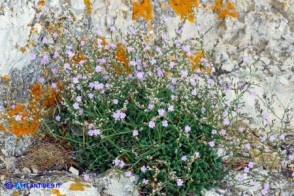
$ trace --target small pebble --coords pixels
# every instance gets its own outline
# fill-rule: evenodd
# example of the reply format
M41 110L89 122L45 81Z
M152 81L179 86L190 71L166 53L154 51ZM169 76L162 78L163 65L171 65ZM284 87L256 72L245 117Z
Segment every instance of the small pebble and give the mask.
M69 172L70 172L75 175L78 176L79 176L79 171L73 167L70 167Z

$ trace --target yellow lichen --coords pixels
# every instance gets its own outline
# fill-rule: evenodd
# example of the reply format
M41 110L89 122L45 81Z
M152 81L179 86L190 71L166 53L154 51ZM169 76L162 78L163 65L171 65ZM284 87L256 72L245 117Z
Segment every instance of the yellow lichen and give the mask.
M72 183L69 188L69 190L74 191L84 191L85 189L85 187L91 187L88 185L86 185L82 183L78 182L74 183Z
M84 0L84 4L85 4L88 15L91 15L92 11L92 9L91 0Z
M9 75L5 75L1 77L4 82L5 82L9 81L10 77Z
M199 3L198 0L184 0L186 1L178 0L169 0L170 4L172 8L175 12L176 14L180 15L181 19L184 19L186 16L189 22L194 22L195 18L195 14L193 10L193 8L197 8L199 7Z
M66 196L62 194L61 194L59 190L57 189L52 189L51 194L54 194L58 196Z
M141 2L140 3L136 2L133 3L132 18L134 20L138 20L138 18L139 16L143 18L148 21L152 19L153 17L153 8L151 2L151 0L141 0Z
M23 53L27 52L26 51L26 48L24 47L20 47L20 51Z
M209 67L203 68L205 67L201 65L201 58L205 58L205 54L201 51L199 51L193 56L188 57L190 58L191 65L191 69L194 71L198 69L202 70L201 71L205 70L208 73L212 72L211 71L211 67Z

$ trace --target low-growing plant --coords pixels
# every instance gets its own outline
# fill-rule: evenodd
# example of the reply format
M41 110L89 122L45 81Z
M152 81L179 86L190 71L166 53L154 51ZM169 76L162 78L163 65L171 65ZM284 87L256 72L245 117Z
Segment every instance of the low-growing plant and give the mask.
M273 123L269 119L268 114L256 103L257 109L265 123L263 129L270 129L258 138L253 130L245 123L247 116L242 110L243 103L242 96L249 91L254 84L250 79L233 83L232 79L219 76L218 69L221 65L214 64L213 51L205 51L203 39L207 32L201 33L198 28L199 38L181 40L182 28L176 29L176 37L169 37L160 24L155 24L153 31L143 25L129 28L129 33L122 33L113 26L109 28L110 36L103 37L101 32L94 33L86 30L77 31L73 26L41 16L44 29L41 42L36 48L37 53L31 55L34 62L42 65L46 73L33 87L38 86L40 90L57 89L55 93L48 92L50 101L42 100L32 90L32 95L37 106L43 106L51 112L49 117L39 121L50 136L68 141L75 153L75 161L84 168L102 172L114 167L119 168L127 177L135 173L140 177L139 183L143 193L157 195L178 195L193 194L200 195L202 190L217 186L232 169L243 169L242 175L232 180L253 185L254 180L246 175L255 167L254 163L265 164L271 168L279 161L279 151L280 139L284 136L279 132L274 133ZM14 112L12 117L21 122L18 116L20 112ZM219 5L215 12L221 11L223 4ZM265 156L274 151L278 153ZM233 9L230 3L227 8ZM228 100L229 92L233 93ZM137 15L144 18L141 13ZM283 122L284 118L279 119Z

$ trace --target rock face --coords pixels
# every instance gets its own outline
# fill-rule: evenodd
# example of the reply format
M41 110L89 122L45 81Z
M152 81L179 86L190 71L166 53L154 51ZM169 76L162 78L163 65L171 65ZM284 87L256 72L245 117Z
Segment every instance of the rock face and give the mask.
M197 11L195 24L187 22L184 26L183 31L183 39L198 36L197 26L201 27L200 32L203 32L212 27L205 37L204 42L204 47L206 50L215 49L214 57L218 65L229 75L241 80L248 78L250 72L248 64L253 62L259 69L252 80L261 84L261 88L256 88L257 95L270 97L273 93L275 102L271 107L276 111L276 115L281 117L285 108L290 108L293 104L294 94L293 79L294 68L293 64L294 60L293 54L294 48L294 36L293 32L294 28L293 15L294 6L291 0L285 1L280 0L276 1L258 0L251 1L247 0L241 1L233 0L239 15L237 19L227 18L223 24L217 19L217 15L211 11L212 1L200 1L200 7ZM37 42L42 30L38 24L33 22L42 14L46 14L49 10L54 10L55 15L62 15L65 9L69 10L76 18L76 23L86 22L82 19L87 17L89 27L95 31L99 30L104 34L110 33L109 27L113 26L125 33L128 25L133 24L131 11L132 5L127 1L105 0L107 1L95 0L91 0L91 13L88 17L87 8L83 0L72 1L68 0L41 1L23 0L21 1L11 0L0 4L0 41L1 45L0 52L0 75L7 75L12 69L27 67L30 63L29 57L30 49L27 42L32 38ZM167 27L167 34L170 36L175 36L175 31L181 19L169 8L165 10L160 8L158 1L154 3L155 15L164 14L165 17L159 19L166 21ZM262 122L254 121L256 118L256 112L254 112L254 101L251 96L245 94L246 109L252 117L253 123L257 125ZM289 118L285 118L289 126L288 131L294 129L294 121ZM248 55L254 50L254 55ZM43 10L38 14L38 10ZM293 115L293 111L289 114Z
M28 172L23 171L23 172L14 175L13 179L6 178L6 182L2 180L2 185L0 189L0 194L4 196L15 194L17 191L19 195L29 195L33 196L40 195L44 196L55 195L78 196L82 195L85 196L99 196L101 195L124 196L130 195L135 196L139 196L136 184L138 177L134 176L127 177L121 174L114 170L109 170L103 174L99 175L92 173L87 174L88 178L84 178L72 175L67 172L63 172L53 171L48 173L44 173L41 177L35 174L31 174L29 169L27 167ZM15 188L17 182L22 182L22 188L18 192ZM10 181L14 187L11 189L8 188ZM16 177L21 175L24 177L20 179ZM33 188L27 188L29 187L35 187Z

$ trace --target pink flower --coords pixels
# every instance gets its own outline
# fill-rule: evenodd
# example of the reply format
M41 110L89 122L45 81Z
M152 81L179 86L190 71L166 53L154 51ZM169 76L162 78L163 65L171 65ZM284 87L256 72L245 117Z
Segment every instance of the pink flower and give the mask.
M191 127L187 125L186 127L185 125L185 132L187 133L191 131Z
M70 50L67 50L66 53L70 59L71 58L76 54Z
M150 62L152 64L150 65L155 65L157 61L153 58Z
M151 103L148 105L148 109L151 110L152 110L154 106L155 105Z
M148 184L148 180L147 179L143 179L143 183L146 184Z
M254 167L254 163L253 162L249 162L248 165L249 168L253 168Z
M118 104L118 100L116 99L114 99L113 102L114 104Z
M188 76L188 71L187 70L183 70L182 72L181 70L181 77L183 78Z
M128 54L129 53L131 52L135 49L132 47L127 47Z
M248 173L250 171L249 167L245 167L244 170L245 173Z
M84 175L84 180L86 181L90 181L89 175Z
M92 93L89 93L88 95L91 100L94 96Z
M241 175L237 177L238 181L241 182L244 180L244 176L242 175Z
M211 133L213 134L217 134L217 130L212 130Z
M46 55L44 55L42 59L41 58L41 62L44 64L47 64L49 61L48 56Z
M174 111L174 107L175 106L171 105L168 107L168 111Z
M79 109L79 104L77 102L73 104L74 109Z
M163 117L161 116L164 116L165 112L165 110L164 109L160 109L158 110L159 116Z
M182 156L181 159L183 161L187 161L187 156Z
M208 142L208 143L210 147L214 147L215 145L214 141L212 141Z
M136 75L139 80L143 80L144 78L144 72L138 72Z
M20 115L16 115L15 118L16 121L21 121L22 116Z
M132 174L132 172L130 171L128 171L124 174L128 177L130 177Z
M30 56L30 60L35 60L36 59L36 55L33 53L31 53Z
M38 82L42 83L46 80L42 77L40 77L38 80Z
M163 127L167 127L168 125L168 121L164 120L163 122L162 120L162 125Z
M100 66L96 66L95 70L98 74L99 73L103 71L103 68Z
M55 89L57 88L57 84L56 83L52 83L51 87Z
M177 179L177 185L178 187L183 186L184 181L181 179Z
M77 96L76 99L77 102L81 102L82 98L81 100L81 96Z
M89 136L93 136L94 135L94 131L93 130L89 130L88 133Z
M147 169L145 166L142 166L140 170L144 173L148 170Z
M64 66L64 70L69 69L70 69L70 65L67 63L65 63Z
M112 116L114 117L112 118L115 118L117 120L123 120L126 116L126 114L122 112L120 111L122 110L116 110L116 112L114 112Z
M223 122L224 125L230 125L230 121L227 119L226 118Z
M155 126L155 122L154 121L150 121L148 125L149 127L153 129Z
M175 62L171 61L169 65L172 69L175 65Z
M121 168L123 168L125 165L126 164L122 161L120 161L119 166Z
M239 132L243 132L244 128L243 127L239 127L238 130Z
M58 121L62 120L60 119L62 118L58 115L54 118Z
M94 131L93 129L93 135L96 136L101 134L101 131L99 129L95 129Z
M268 113L264 112L262 115L262 118L266 120L268 120L269 116Z
M176 84L177 80L176 78L172 78L171 81L173 84Z
M221 132L222 135L226 135L226 130L224 129L222 129Z
M117 166L122 162L120 160L116 158L117 159L113 160L114 165Z
M183 33L182 32L182 29L176 29L176 33L179 34Z
M188 45L186 45L182 47L183 51L188 52L190 52L190 46Z
M268 190L262 189L261 191L262 195L266 195L268 192Z
M197 91L198 90L194 89L191 94L194 96L198 95L197 94Z
M133 132L133 136L138 136L138 130L134 130Z

